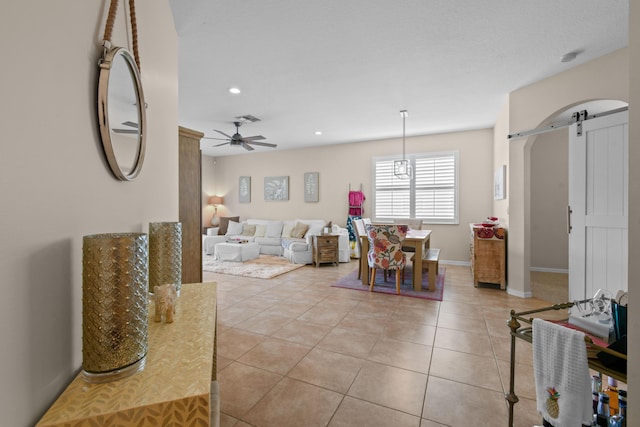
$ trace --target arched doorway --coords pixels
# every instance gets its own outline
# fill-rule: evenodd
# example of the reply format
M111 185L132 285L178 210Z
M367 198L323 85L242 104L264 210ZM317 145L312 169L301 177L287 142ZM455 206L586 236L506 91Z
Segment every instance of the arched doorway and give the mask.
M528 295L554 302L568 301L568 265L569 259L567 225L567 215L569 179L568 172L568 126L553 131L529 136L524 143L524 160L525 170L524 179L525 197L524 222L525 226L526 246L524 253L528 255L525 262L528 266L525 282L529 282ZM553 113L540 124L539 128L544 128L552 124L569 123L574 112L586 110L589 115L598 114L627 106L626 102L614 100L594 100L575 103Z

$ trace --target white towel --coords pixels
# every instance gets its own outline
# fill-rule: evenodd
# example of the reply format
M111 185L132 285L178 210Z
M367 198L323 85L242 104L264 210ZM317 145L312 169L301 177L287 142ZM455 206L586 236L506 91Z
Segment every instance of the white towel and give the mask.
M582 425L590 425L592 421L592 397L590 383L590 376L584 338L585 334L541 319L533 319L533 358L538 412L551 424L556 427L574 427ZM550 396L548 390L554 388L559 394L558 400L559 412L557 418L550 415L547 409L547 401Z

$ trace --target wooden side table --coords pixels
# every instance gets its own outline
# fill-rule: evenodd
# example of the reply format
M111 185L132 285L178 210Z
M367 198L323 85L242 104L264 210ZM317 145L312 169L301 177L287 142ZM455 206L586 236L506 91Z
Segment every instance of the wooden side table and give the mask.
M335 234L324 234L320 235L314 236L313 243L313 260L317 268L320 263L334 263L338 266L339 258L338 253L339 235Z

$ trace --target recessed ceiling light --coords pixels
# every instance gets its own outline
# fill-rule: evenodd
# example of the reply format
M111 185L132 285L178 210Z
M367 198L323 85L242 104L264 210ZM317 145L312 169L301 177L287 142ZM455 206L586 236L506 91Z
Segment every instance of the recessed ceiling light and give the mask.
M239 94L241 92L239 88L233 87L229 89L229 92L233 94Z
M314 134L317 135L322 135L322 131L315 131Z

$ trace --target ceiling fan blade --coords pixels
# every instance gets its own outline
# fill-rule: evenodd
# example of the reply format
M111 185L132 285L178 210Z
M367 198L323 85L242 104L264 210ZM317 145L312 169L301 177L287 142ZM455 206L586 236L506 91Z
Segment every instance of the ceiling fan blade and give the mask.
M225 145L230 144L229 142L224 142L226 143L216 144L218 145L213 145L213 147L217 147Z
M248 144L249 143L242 142L242 144L243 148L244 148L249 151L253 151L255 149Z
M121 124L132 127L137 129L139 124L131 121L126 121Z
M230 139L232 139L232 137L221 131L216 129L213 130L221 134Z
M267 143L263 142L251 141L247 141L247 143L255 145L263 146L267 147L271 147L273 148L277 147L277 144Z
M202 137L202 139L217 140L221 140L226 141L230 140L227 138L223 138L207 137Z
M139 133L138 128L138 123L137 123L130 121L124 121L126 122L122 122L122 125L131 127L132 129L112 128L113 133L128 134L137 134Z
M256 135L258 136L243 137L243 139L248 140L262 140L266 139L265 137L261 135Z

